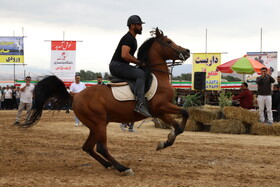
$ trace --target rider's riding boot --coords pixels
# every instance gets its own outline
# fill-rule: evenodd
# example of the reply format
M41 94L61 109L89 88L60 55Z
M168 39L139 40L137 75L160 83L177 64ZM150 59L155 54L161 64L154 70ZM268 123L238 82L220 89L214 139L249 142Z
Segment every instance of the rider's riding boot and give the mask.
M136 104L134 110L134 111L139 113L147 117L151 117L151 115L148 110L147 106L145 104L145 100L143 99L138 99L140 100L136 100Z

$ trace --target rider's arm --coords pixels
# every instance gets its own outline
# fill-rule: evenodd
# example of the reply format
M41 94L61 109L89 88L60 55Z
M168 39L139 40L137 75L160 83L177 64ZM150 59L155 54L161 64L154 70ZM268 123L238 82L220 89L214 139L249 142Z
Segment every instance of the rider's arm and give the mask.
M123 45L122 48L121 52L121 56L125 61L134 63L135 64L140 64L140 61L129 53L131 49L130 48L129 46L125 45Z

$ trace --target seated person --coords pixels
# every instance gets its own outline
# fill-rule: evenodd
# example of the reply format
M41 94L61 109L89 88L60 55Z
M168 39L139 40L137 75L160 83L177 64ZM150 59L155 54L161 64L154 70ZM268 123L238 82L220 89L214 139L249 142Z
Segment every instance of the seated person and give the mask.
M278 116L280 112L279 110L280 106L279 107L280 103L280 95L279 86L278 84L274 84L273 86L272 101L273 118L273 120L274 122L278 122L280 118L278 117L280 116Z
M242 92L238 95L237 96L233 96L232 100L239 100L240 106L243 108L248 109L252 109L253 107L253 96L252 92L248 89L248 84L245 82L243 82L241 86L241 88Z

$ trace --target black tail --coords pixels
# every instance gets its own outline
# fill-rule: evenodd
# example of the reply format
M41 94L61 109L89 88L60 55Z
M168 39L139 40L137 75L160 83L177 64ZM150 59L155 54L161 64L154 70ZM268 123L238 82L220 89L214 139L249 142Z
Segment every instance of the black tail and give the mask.
M26 127L28 127L36 124L39 120L42 114L43 109L46 103L52 102L51 103L53 108L56 109L60 110L73 99L66 89L64 84L60 79L55 76L49 76L39 81L34 90L34 98L32 108L28 113L28 119L24 125Z

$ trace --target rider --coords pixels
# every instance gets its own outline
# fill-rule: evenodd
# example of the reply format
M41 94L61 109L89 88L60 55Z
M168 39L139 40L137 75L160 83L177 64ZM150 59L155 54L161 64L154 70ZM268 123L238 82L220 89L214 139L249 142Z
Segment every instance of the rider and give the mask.
M144 24L141 19L138 15L133 15L128 18L127 23L129 30L121 39L112 58L109 68L112 75L121 78L131 80L136 82L136 106L133 110L147 117L152 117L145 105L145 98L144 94L145 84L145 75L144 71L134 66L129 65L129 63L133 63L140 66L145 66L145 64L133 56L137 48L137 44L136 35L138 34L142 34L142 24Z

